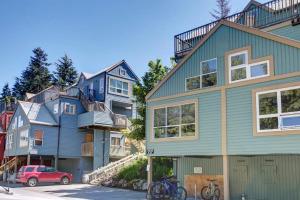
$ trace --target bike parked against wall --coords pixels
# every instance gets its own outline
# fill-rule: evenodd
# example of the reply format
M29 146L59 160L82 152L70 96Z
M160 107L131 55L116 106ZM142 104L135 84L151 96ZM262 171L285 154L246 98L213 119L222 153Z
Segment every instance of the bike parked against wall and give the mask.
M152 184L149 189L150 190L149 192L152 200L160 200L164 199L177 200L186 200L187 194L187 192L184 187L178 186L179 180L178 182L175 176L170 176L172 177L162 177L161 181L157 182Z
M219 200L220 198L220 190L218 185L216 184L215 183L216 180L208 180L209 182L208 186L204 186L201 190L201 195L202 199L207 200Z

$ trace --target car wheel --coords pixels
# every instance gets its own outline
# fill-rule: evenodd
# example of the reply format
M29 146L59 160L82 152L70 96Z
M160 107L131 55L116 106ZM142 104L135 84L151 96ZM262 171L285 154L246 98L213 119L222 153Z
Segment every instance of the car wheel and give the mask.
M67 177L63 177L61 180L61 184L66 185L70 183L70 179Z
M37 180L36 178L30 178L29 180L28 178L27 185L30 187L35 187L36 186L38 181Z

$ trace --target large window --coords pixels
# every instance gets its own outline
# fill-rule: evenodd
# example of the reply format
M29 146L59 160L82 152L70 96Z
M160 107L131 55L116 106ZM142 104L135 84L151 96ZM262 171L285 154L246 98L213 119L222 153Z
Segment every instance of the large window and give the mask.
M190 77L186 79L186 91L190 91L196 89L204 88L214 86L217 84L217 59L213 59L209 60L201 62L201 75L193 77Z
M128 93L129 83L127 82L112 78L110 78L109 81L109 89L110 93L122 95L128 96Z
M300 86L296 86L298 87L293 87L261 92L256 93L257 121L257 132L278 131L300 129Z
M42 146L43 144L43 131L39 130L36 130L34 133L34 145L37 146Z
M12 149L13 139L13 134L8 134L7 143L8 148L11 149Z
M170 138L187 137L196 135L196 103L196 102L179 105L170 106L154 109L154 125L153 130L155 138Z
M28 136L29 130L27 129L20 131L20 142L19 146L22 147L27 147L28 145Z
M248 63L249 58L248 57L248 51L241 51L243 52L233 53L235 54L230 54L228 58L229 66L229 82L232 83L241 81L254 79L262 77L269 76L269 62L268 60L260 62L254 63Z

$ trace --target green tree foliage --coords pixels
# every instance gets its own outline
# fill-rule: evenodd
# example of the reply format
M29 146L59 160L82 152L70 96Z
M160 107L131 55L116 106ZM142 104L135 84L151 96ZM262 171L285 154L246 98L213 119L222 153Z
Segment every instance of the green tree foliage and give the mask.
M48 68L51 64L47 62L47 55L42 49L38 47L33 50L33 56L31 56L29 64L27 68L22 72L21 77L16 78L15 83L13 89L13 94L19 99L23 99L26 93L26 92L33 93L37 93L47 88L51 85L51 75L49 72Z
M2 89L1 96L0 98L2 102L3 100L4 102L9 104L11 101L13 97L12 98L12 93L8 83L6 83Z
M72 85L76 82L78 75L78 74L74 66L73 65L72 59L70 58L66 55L64 55L64 56L60 58L56 64L56 71L53 72L53 83L61 87L61 89L65 89L67 87Z
M159 81L163 79L163 78L167 73L169 69L168 67L164 66L163 65L160 59L158 59L154 61L150 61L148 64L149 69L148 70L142 78L142 82L134 86L133 90L133 94L135 95L137 102L137 106L138 106L137 110L138 114L139 117L137 119L133 119L131 120L132 124L132 128L130 131L125 133L127 137L138 140L141 140L145 138L145 119L146 111L145 98L148 93L152 90Z
M218 9L214 9L213 12L210 13L211 15L215 20L219 20L224 18L227 17L230 12L229 0L216 0L217 8Z

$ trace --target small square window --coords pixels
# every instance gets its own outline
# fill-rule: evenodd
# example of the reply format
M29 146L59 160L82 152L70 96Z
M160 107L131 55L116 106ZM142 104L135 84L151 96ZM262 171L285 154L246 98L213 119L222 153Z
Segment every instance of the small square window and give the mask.
M126 71L124 69L120 69L120 75L122 76L126 76Z
M68 103L66 103L65 106L65 113L68 114L74 115L76 111L76 105Z

